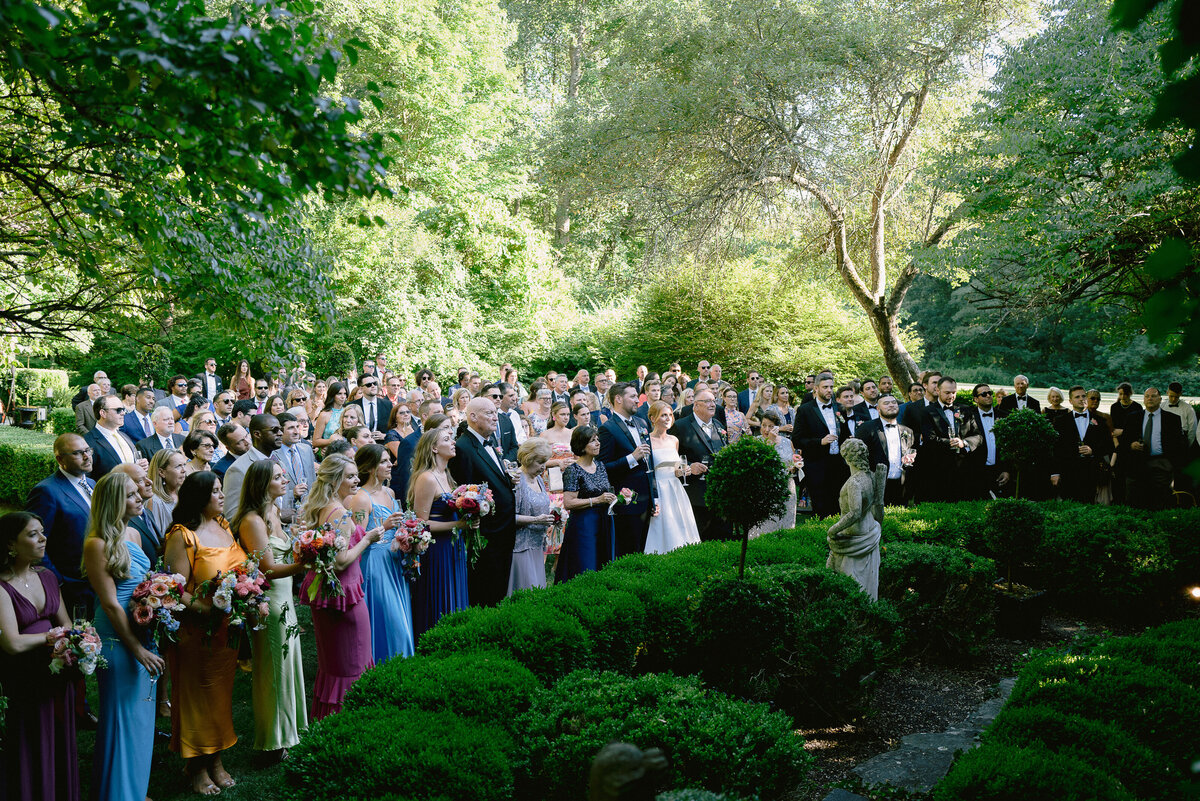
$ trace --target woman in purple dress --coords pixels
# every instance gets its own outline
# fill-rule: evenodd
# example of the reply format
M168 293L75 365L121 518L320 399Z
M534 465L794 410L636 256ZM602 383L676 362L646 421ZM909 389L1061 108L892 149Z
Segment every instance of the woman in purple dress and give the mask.
M76 801L79 797L79 779L75 729L74 689L71 682L48 672L51 655L47 633L56 626L71 626L54 574L38 566L45 555L46 538L40 518L25 512L13 512L0 517L0 591L0 683L9 699L3 741L0 747L0 798L24 801L36 799Z
M355 525L352 515L345 507L345 501L357 491L359 480L355 463L344 455L331 455L322 461L312 488L301 511L299 523L303 529L316 529L328 523L346 538L346 547L338 553L334 563L343 591L341 595L333 595L323 583L314 600L310 600L309 587L316 579L316 571L308 571L300 589L300 601L311 606L317 647L318 667L314 688L313 719L318 720L340 710L347 690L372 663L370 620L364 598L363 579L358 561L368 546L380 539L382 527L366 532L361 525Z

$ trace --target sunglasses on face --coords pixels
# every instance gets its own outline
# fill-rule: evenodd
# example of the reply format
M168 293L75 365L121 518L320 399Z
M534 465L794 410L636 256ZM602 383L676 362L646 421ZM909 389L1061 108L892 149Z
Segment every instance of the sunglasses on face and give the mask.
M362 386L365 388L366 387L372 387L376 386L376 383L372 381L368 381L370 382L362 382Z

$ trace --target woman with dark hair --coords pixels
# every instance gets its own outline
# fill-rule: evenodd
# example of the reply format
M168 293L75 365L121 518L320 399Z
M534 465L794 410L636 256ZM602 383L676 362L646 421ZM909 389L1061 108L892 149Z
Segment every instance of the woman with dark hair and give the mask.
M99 721L93 765L93 796L100 799L121 798L141 799L146 797L150 776L155 716L155 694L153 684L166 668L164 660L147 647L129 619L127 608L135 589L153 565L141 546L141 534L128 523L142 512L143 502L135 482L124 473L114 471L99 479L93 492L88 531L83 546L83 570L97 598L95 626L103 644L102 654L109 666L97 672L99 688Z
M255 377L252 375L249 362L243 359L238 362L236 370L228 385L229 390L236 392L238 400L248 400L254 396Z
M175 433L182 434L187 434L192 429L191 422L194 416L199 412L208 408L208 400L201 395L191 395L184 406L178 419L175 424Z
M80 797L75 724L75 694L73 684L47 672L52 638L46 635L54 626L71 626L54 574L40 566L47 545L41 518L26 512L12 512L0 517L0 600L0 680L8 699L0 758L0 798L74 801Z
M237 649L228 646L228 618L214 609L211 595L197 596L200 585L243 562L247 556L232 535L229 525L222 515L224 499L219 478L208 470L189 474L180 489L165 547L166 568L185 577L185 589L182 600L188 610L177 633L177 643L170 653L172 696L172 748L186 760L186 770L194 791L202 795L214 795L236 783L224 767L220 754L237 742L232 719L232 692L237 663ZM210 635L210 623L216 624Z
M214 458L219 445L217 438L212 432L202 429L189 432L181 447L184 454L189 460L184 467L186 475L207 471Z
M381 537L380 541L368 547L360 562L372 637L372 658L376 665L395 656L407 657L414 654L410 590L399 560L400 554L390 551L391 537ZM391 489L384 485L384 481L390 480L392 467L391 455L381 444L370 443L359 447L354 457L361 487L345 504L359 522L365 521L368 530L380 527L386 532L394 532L402 518L400 506Z
M322 448L326 446L333 440L340 430L341 417L345 408L348 395L347 387L339 382L333 382L329 384L324 407L318 415L313 426L313 448Z
M270 614L260 630L253 633L252 693L255 727L254 749L273 753L280 759L299 742L300 734L308 728L301 648L292 590L293 577L307 568L306 564L291 562L289 540L283 531L276 502L286 491L288 479L282 465L268 459L250 464L242 486L239 510L232 525L244 552L260 554L259 565L270 581L269 602Z
M455 487L446 467L456 453L455 435L446 426L450 419L443 415L434 415L425 421L426 428L415 449L407 500L408 508L426 522L434 539L422 560L421 572L411 594L414 636L416 641L444 615L468 608L467 557L463 539L454 537L454 530L460 527L456 512L450 509L443 496L451 492ZM443 418L431 426L435 417Z
M288 407L283 395L277 394L268 398L263 407L264 413L273 415L277 417L287 411Z
M613 558L615 547L613 521L606 507L616 499L608 479L604 464L597 459L600 447L597 428L588 425L575 428L571 436L570 448L577 460L566 468L563 477L563 506L570 514L555 569L556 582L564 581L583 572L597 570Z

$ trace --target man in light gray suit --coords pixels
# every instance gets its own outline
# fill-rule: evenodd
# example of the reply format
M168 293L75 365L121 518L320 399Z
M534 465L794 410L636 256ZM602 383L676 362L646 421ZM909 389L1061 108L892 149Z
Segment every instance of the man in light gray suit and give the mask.
M236 459L226 472L222 487L225 497L224 507L226 519L231 520L235 517L239 509L242 484L250 464L267 459L282 443L282 428L277 418L269 414L261 414L252 416L249 427L252 443L250 450Z
M94 403L103 393L102 389L99 384L94 383L87 386L87 399L80 402L74 407L76 419L76 432L82 436L87 434L98 424L94 411Z
M284 469L289 481L287 489L280 500L280 517L283 524L289 524L295 520L304 497L315 480L315 456L311 445L302 438L302 425L293 413L288 412L278 416L283 429L282 446L272 454L271 458L279 463ZM296 411L304 411L298 407Z

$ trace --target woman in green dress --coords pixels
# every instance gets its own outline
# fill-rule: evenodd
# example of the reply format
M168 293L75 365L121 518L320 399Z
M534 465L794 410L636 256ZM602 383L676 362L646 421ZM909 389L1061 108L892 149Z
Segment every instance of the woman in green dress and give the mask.
M275 502L285 492L288 479L282 466L273 460L261 460L250 465L243 485L238 517L232 523L245 553L258 555L260 567L271 581L268 593L270 614L264 628L253 633L252 700L255 722L255 749L276 754L281 759L286 756L286 750L299 742L300 735L308 726L300 643L292 590L292 576L305 570L308 565L290 562L289 542L283 531Z

